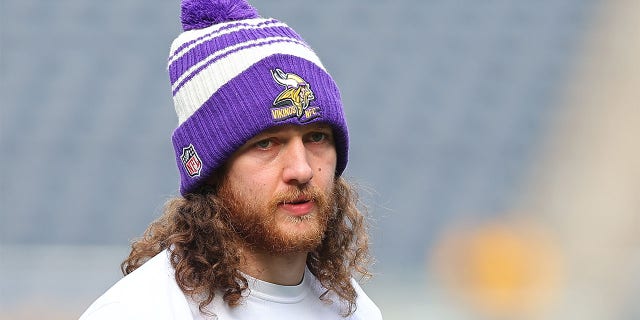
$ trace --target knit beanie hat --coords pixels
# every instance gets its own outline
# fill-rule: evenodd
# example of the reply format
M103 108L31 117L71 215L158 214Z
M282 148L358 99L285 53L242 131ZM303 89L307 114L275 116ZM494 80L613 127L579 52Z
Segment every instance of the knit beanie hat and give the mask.
M172 43L168 63L168 67L178 124L172 138L181 179L180 191L182 195L192 192L201 185L241 146L260 132L271 127L286 124L300 125L321 122L332 126L337 154L336 175L340 175L346 167L348 155L348 132L338 87L307 43L292 29L278 20L259 17L257 11L244 0L181 0L181 20L184 31Z

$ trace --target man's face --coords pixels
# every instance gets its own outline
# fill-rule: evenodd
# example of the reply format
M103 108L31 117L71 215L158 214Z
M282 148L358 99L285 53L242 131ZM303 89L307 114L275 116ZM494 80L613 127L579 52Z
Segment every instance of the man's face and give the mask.
M287 125L266 130L243 145L228 161L226 175L218 192L229 212L228 220L233 228L247 244L261 250L276 254L311 251L321 243L329 217L333 211L333 190L337 157L331 128L320 123L302 126Z

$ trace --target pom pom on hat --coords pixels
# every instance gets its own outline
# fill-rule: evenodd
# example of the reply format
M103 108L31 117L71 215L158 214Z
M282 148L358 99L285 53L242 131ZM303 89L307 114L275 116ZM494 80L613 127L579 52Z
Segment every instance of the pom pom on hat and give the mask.
M184 31L195 29L200 29L208 27L212 25L224 22L238 20L255 18L259 17L257 10L244 0L182 0L181 5L181 20Z

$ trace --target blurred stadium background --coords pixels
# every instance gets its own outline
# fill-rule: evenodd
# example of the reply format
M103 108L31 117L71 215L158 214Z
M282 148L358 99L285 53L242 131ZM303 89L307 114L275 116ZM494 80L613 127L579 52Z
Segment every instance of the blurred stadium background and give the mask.
M263 16L277 17L295 28L313 46L341 87L353 142L346 176L360 185L371 216L376 276L364 286L388 319L640 319L640 260L640 2L632 0L448 1L443 0L359 1L272 1L253 1ZM120 276L118 265L128 252L128 245L160 212L164 201L177 194L178 179L169 138L176 124L165 67L170 42L180 31L178 1L127 0L99 1L63 0L0 1L0 319L74 319Z

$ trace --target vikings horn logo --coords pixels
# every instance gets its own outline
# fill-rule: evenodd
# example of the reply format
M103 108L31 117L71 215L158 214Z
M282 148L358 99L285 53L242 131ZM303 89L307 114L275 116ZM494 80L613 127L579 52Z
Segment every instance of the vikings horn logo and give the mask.
M272 76L276 83L286 88L274 99L272 113L275 121L280 121L295 116L302 121L307 121L320 115L316 107L309 108L310 103L315 97L308 83L299 76L293 73L286 73L278 68L271 70Z

